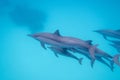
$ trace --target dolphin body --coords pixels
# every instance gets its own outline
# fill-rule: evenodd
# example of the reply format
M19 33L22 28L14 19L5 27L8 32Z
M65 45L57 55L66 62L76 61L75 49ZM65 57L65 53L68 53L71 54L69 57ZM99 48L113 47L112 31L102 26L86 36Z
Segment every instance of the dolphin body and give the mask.
M109 57L108 56L106 57L107 53L104 52L103 51L100 51L100 52L98 51L95 52L95 57L96 57L96 60L108 66L113 71L113 61L108 58L112 58L112 56L109 55ZM76 50L75 48L74 53L76 51L77 53L81 54L87 57L89 60L91 60L90 56L88 51L84 49L82 50L79 49L79 50ZM91 66L93 68L94 62L91 61ZM108 60L110 62L110 64L107 63L104 59ZM105 58L103 59L103 58ZM102 52L102 53L101 52Z
M38 40L38 42L39 40L41 44L44 49L46 49L45 44L51 45L63 48L74 48L72 47L76 48L80 48L79 49L85 48L89 51L92 61L96 60L95 59L94 52L97 45L92 45L91 43L92 41L91 40L85 41L77 38L65 36L61 36L59 32L59 30L57 30L53 33L49 33L47 32L41 33L31 34L27 35L30 36Z
M117 54L113 56L110 55L107 53L97 48L95 49L95 53L94 56L96 57L96 60L98 60L100 62L106 65L113 71L113 65L115 62L117 65L120 66L120 61L119 61L120 54ZM89 59L91 60L90 56L89 51L84 48L83 49L72 49L71 51L80 53L81 54L87 57ZM91 61L91 67L93 67L94 64L94 62ZM107 62L106 63L104 59L105 59L110 62L110 65ZM103 58L105 58L103 59ZM73 50L74 50L74 51Z
M90 61L91 59L88 51L77 50L73 49L71 50L72 49L63 48L52 46L47 48L51 49L54 53L57 58L58 56L58 54L69 57L73 58L79 61L80 65L82 63L82 59L84 58L80 58L80 59L73 55L72 53L68 52L69 49L71 51L80 53L87 57ZM108 64L104 59L101 58L103 57L96 55L95 54L96 60L97 60L102 63L109 67L113 72L113 67L114 69L113 65ZM91 64L91 67L93 67L93 64ZM113 62L110 60L108 60L112 62L111 63ZM74 50L75 51L73 51L73 50Z
M100 56L96 55L96 52L95 54L96 60L106 65L107 66L113 71L113 67L114 69L112 62L113 61L106 59L109 61L110 61L111 64L109 64L104 60L102 56ZM90 61L91 59L88 51L84 50L75 50L73 51L81 54L88 58ZM94 62L91 61L91 66L93 69Z
M102 36L103 34L104 39L108 40L107 37L110 37L120 39L120 30L97 30L93 31L101 34Z
M108 40L111 42L115 44L120 45L120 41L114 40Z
M116 48L117 51L120 52L120 45L118 44L109 44L113 47Z
M68 57L70 57L78 61L79 61L80 64L82 64L82 62L83 58L80 58L80 59L75 56L71 53L66 50L68 49L58 47L52 46L47 48L51 49L54 53L57 58L58 56L58 54Z
M94 63L95 58L96 59L101 62L107 65L105 61L101 58L104 58L109 61L111 61L111 65L113 63L115 63L120 66L120 64L119 60L120 54L118 54L113 57L101 50L96 47L98 45L92 45L91 40L85 41L84 41L80 39L71 37L63 36L60 35L59 30L57 30L53 33L43 33L29 34L28 36L32 37L39 41L40 41L41 45L44 49L46 49L45 44L50 45L55 47L51 48L53 52L56 52L63 55L63 54L67 56L68 56L68 54L66 50L69 50L73 52L77 52L76 51L80 53L80 52L86 56L90 59L91 59L91 67ZM74 50L71 50L72 49Z

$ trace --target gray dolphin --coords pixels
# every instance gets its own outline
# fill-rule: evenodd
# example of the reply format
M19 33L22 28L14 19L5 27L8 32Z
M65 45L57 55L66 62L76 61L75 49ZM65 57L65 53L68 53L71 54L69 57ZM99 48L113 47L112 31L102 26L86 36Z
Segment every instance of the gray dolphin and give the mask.
M53 46L51 47L47 47L49 48L53 51L56 57L58 57L58 54L69 57L73 58L79 61L80 65L81 63L83 58L78 59L78 58L71 53L70 54L69 50L73 52L78 52L82 54L88 58L90 61L91 59L90 55L88 51L84 51L80 50L79 51L75 49L68 49L70 48L66 49L68 48L62 48ZM103 59L101 58L103 57L97 56L95 54L96 60L97 60L102 63L106 65L113 71L113 66L109 64ZM91 67L93 67L93 63L91 63Z
M111 42L115 44L120 45L120 40L108 40Z
M80 64L82 64L82 62L83 58L80 58L80 59L73 55L72 53L68 52L66 48L63 48L52 46L47 48L51 49L54 53L57 58L58 56L58 54L65 56L70 57L78 61L79 61Z
M108 40L107 37L110 37L120 39L120 30L97 30L93 31L101 34L102 36L103 34L104 39Z
M117 51L120 52L120 45L118 44L109 44L113 47L116 48Z
M120 65L120 61L119 60L120 54L118 54L114 56L112 56L105 52L97 48L95 50L95 54L94 54L96 58L96 60L97 60L106 65L113 71L113 64L116 63L119 67ZM74 49L73 47L72 51L70 48L71 51L80 53L81 54L85 56L89 59L91 60L91 67L93 67L94 61L93 62L90 58L90 55L88 50L84 48L82 49ZM104 60L105 59L110 62L110 65Z
M46 49L45 45L43 44L50 44L48 45L58 46L62 48L74 48L72 47L76 48L80 48L79 49L85 48L88 49L89 52L92 60L94 61L95 59L94 52L97 45L92 45L91 42L93 41L89 40L85 41L77 38L65 36L61 36L59 32L59 30L57 30L53 33L49 33L47 32L41 33L31 34L27 35L30 36L40 41L42 46L42 47Z
M105 63L105 61L101 58L104 58L108 60L110 60L108 59L113 57L104 52L99 50L100 51L96 50L95 53L96 60L97 60L103 63L108 65L109 64ZM91 60L90 58L90 54L89 54L88 50L87 50L83 48L84 49L74 49L74 51L72 50L74 53L75 51L85 56L89 59ZM92 60L91 62L91 67L93 67L94 62ZM111 66L109 66L109 67L110 67Z

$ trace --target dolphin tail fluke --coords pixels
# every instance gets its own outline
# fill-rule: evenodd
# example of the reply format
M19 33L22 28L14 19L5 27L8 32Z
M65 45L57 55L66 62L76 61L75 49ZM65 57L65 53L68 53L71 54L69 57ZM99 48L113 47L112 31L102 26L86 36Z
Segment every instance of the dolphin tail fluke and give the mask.
M82 65L83 58L80 58L79 61L80 64Z
M116 54L113 58L113 63L116 63L119 67L120 65L120 61L119 60L120 54Z

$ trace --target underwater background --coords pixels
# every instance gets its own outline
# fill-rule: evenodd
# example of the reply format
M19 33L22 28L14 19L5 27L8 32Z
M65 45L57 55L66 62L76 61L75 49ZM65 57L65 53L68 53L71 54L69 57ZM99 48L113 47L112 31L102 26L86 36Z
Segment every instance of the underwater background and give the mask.
M59 28L61 35L70 36L76 37L85 40L93 40L94 45L95 44L99 44L98 48L102 49L103 51L107 52L111 55L114 55L118 53L113 47L109 46L109 42L105 40L102 36L92 31L95 31L93 30L106 29L110 29L115 30L120 29L120 0L0 0L0 80L120 80L120 67L116 65L114 71L112 72L108 67L101 63L97 61L96 61L93 70L90 65L90 62L85 56L81 66L77 61L74 60L74 59L62 56L58 58L54 55L52 51L48 49L44 50L41 46L39 42L27 36L27 34L30 34L38 32L50 32L52 33Z

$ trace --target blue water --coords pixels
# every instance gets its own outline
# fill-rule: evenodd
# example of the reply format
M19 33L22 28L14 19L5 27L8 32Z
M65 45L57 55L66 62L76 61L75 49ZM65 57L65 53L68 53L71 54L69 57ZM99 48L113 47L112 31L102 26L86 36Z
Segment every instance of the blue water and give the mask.
M0 0L0 80L120 80L120 67L116 65L113 73L108 67L101 63L96 61L93 70L90 65L90 62L85 56L81 66L76 60L67 57L61 56L58 58L56 58L52 51L48 50L50 49L45 50L41 47L39 42L27 36L27 34L38 32L53 32L57 29L59 29L61 34L61 35L72 36L83 39L84 40L93 40L94 45L95 44L99 44L98 48L99 48L107 52L111 55L114 55L118 53L113 47L109 46L109 42L105 40L102 36L98 34L93 32L93 30L102 29L114 29L112 30L120 29L120 1L118 0L63 0Z

